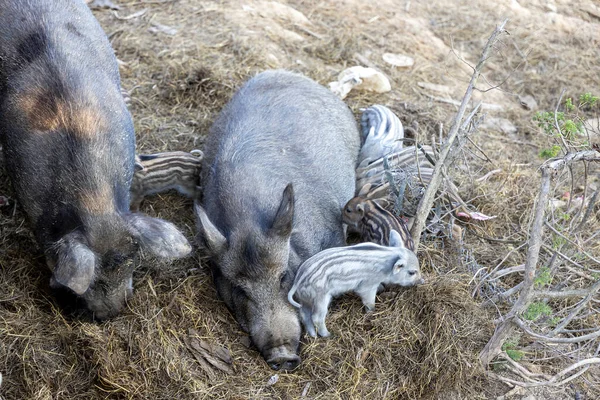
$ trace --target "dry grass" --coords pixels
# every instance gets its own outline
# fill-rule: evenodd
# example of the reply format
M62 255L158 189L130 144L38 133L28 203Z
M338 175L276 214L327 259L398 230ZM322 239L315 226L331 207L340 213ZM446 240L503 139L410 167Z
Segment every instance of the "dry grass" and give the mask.
M490 336L495 313L482 310L471 297L470 279L479 268L494 268L514 244L481 240L481 236L523 241L538 180L536 172L538 149L550 143L531 122L532 112L519 109L516 94L533 94L542 109L552 109L562 86L568 86L568 94L600 93L600 79L591 72L598 64L598 23L581 9L559 3L559 13L583 19L576 33L565 22L549 23L537 1L520 1L532 14L509 10L510 0L497 5L483 1L455 1L450 7L444 2L412 2L407 13L404 2L390 0L374 3L345 0L326 2L288 1L312 22L301 27L285 18L266 17L259 14L269 3L259 2L178 0L161 3L121 1L120 17L148 8L142 17L119 21L110 11L95 12L111 39L120 61L124 88L129 92L140 152L202 148L203 138L216 114L241 83L255 73L268 68L281 67L296 70L326 84L344 68L358 63L356 53L367 59L391 78L393 91L386 94L351 93L346 102L354 111L375 103L386 104L398 114L405 126L418 121L417 139L428 143L442 122L446 126L456 107L430 99L427 94L460 100L470 72L450 49L473 62L494 25L508 14L511 36L500 45L485 78L494 83L507 79L501 91L482 93L484 101L503 105L502 114L520 129L516 135L484 130L474 139L493 162L483 162L472 147L451 171L460 185L462 197L486 214L499 216L491 221L466 224L464 241L428 237L422 244L422 265L429 283L416 289L395 291L380 296L375 313L365 316L357 299L349 295L333 303L328 323L334 335L330 340L306 340L301 351L304 363L295 373L280 373L277 384L267 384L274 374L248 344L248 340L216 295L201 253L169 265L153 260L144 260L134 274L135 294L121 316L101 324L85 321L63 309L48 287L49 273L31 237L22 213L12 206L0 208L0 371L4 377L0 393L3 399L104 398L142 399L231 398L299 398L305 390L308 398L408 398L492 398L507 389L484 380L476 356ZM147 200L142 211L175 222L191 240L194 234L191 201L168 193ZM204 370L186 344L192 328L203 341L228 348L233 359L233 374ZM393 68L380 61L384 52L406 53L416 59L412 69ZM432 93L417 86L418 81L449 86L449 94ZM147 29L156 23L178 28L177 34L151 33ZM499 167L504 171L485 182L473 183L473 178ZM0 194L13 197L5 172L0 169ZM299 42L277 34L275 24L305 38ZM513 266L524 260L524 249L513 252L506 262ZM583 325L597 323L597 319L579 322ZM578 387L589 390L584 381Z

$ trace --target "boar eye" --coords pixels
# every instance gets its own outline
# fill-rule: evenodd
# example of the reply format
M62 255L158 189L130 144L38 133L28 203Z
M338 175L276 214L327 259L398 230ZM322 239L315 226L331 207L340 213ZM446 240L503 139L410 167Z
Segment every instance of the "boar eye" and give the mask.
M281 276L280 280L280 284L283 286L288 280L290 276L289 272L288 271L284 271Z
M348 213L351 213L353 211L348 207L344 210Z

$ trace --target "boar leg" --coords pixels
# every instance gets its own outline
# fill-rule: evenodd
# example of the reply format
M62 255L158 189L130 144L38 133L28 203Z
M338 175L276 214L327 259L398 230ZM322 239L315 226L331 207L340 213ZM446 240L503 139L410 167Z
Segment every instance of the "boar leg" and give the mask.
M317 337L317 334L314 326L312 320L312 315L311 311L308 307L304 306L300 309L300 314L302 322L308 335L312 337Z
M331 296L325 295L320 301L316 301L313 305L312 316L312 321L317 330L319 336L324 337L330 336L330 332L326 329L325 320L327 315L328 309L329 304L331 300Z
M144 200L144 196L133 195L132 193L131 197L130 206L130 211L136 213L134 212L139 212L141 205L142 201Z

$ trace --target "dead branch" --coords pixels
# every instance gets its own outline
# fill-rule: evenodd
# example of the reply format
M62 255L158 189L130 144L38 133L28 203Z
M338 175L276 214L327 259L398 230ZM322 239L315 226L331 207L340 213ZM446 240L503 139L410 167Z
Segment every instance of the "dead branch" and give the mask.
M551 378L545 381L523 382L500 376L494 373L488 372L488 375L502 381L515 385L523 387L552 386L560 386L565 384L583 374L590 366L600 363L600 358L595 357L582 360L564 369L556 374ZM578 369L579 368L583 368L564 379L559 381L563 377Z
M600 153L592 150L566 154L563 158L550 160L541 167L542 180L537 202L534 209L534 219L529 231L530 235L528 243L529 247L524 272L524 281L515 287L520 287L519 297L511 309L498 326L492 337L480 354L480 359L483 365L487 366L495 356L499 354L502 344L511 334L516 325L529 335L547 343L579 343L600 337L600 330L591 334L572 338L556 338L551 336L558 334L583 308L586 304L590 302L595 294L600 288L600 281L590 287L584 298L580 303L562 322L550 335L539 335L532 331L518 317L541 292L534 291L534 279L540 251L542 247L558 255L579 267L583 267L565 255L542 243L542 239L546 208L548 203L551 177L557 173L558 169L570 166L577 161L600 161Z
M518 317L514 317L513 322L519 327L527 334L546 343L580 343L586 341L595 339L600 337L600 328L594 332L589 334L575 337L567 338L560 338L550 337L546 335L542 335L534 332Z
M508 20L504 20L494 31L488 40L483 50L480 58L475 68L469 84L452 125L448 137L441 150L433 174L432 179L425 192L419 204L411 232L416 248L418 248L421 234L425 226L426 219L433 205L434 199L442 180L442 170L446 165L446 161L460 130L465 112L475 86L485 63L493 46L500 34L504 32L504 27Z
M544 222L544 215L549 196L551 174L548 168L542 167L542 182L535 209L534 219L530 231L529 246L525 265L523 285L520 292L519 298L510 311L505 317L502 323L497 327L495 332L480 354L480 359L483 365L487 366L495 356L499 353L503 343L511 334L513 330L513 325L511 321L520 313L524 311L532 300L535 273L542 241L542 237Z
M549 333L548 336L552 337L561 332L577 314L587 305L600 288L600 279L596 284L591 287L587 295L572 312L557 325L554 330Z
M569 148L566 142L562 133L562 131L558 123L558 117L557 119L558 111L558 110L565 92L565 89L563 89L560 95L555 108L554 117L555 127L562 142L565 153L567 153Z
M584 297L588 295L590 291L589 287L588 289L578 289L559 291L537 291L532 295L536 298L561 299L570 298Z

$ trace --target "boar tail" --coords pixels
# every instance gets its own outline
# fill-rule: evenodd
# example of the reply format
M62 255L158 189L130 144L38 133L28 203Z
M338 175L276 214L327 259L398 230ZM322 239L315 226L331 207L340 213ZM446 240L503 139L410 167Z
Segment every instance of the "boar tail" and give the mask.
M301 308L302 306L300 303L296 302L293 298L294 293L295 293L297 288L295 284L288 293L288 300L293 306L297 308Z

